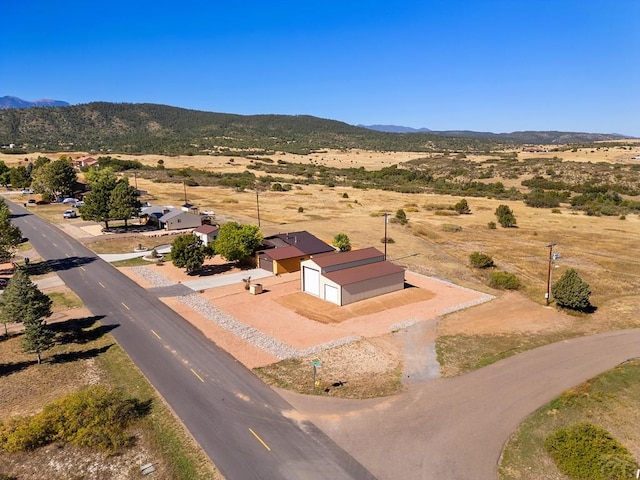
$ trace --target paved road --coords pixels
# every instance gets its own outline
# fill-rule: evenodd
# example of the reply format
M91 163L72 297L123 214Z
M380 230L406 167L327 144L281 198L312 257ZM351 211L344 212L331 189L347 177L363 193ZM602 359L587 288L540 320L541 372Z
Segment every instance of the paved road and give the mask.
M180 418L200 445L228 479L374 479L370 473L310 422L298 420L291 406L228 354L214 345L198 330L139 286L77 242L43 220L14 204L7 202L14 216L13 221L69 287L75 291L94 315L103 315L102 323L113 327L112 334Z
M281 393L300 412L350 452L380 480L410 479L439 480L497 479L497 466L504 443L525 417L566 390L629 359L640 357L640 329L606 333L560 342L520 354L463 376L410 385L407 393L398 397L358 402L296 395L289 392Z

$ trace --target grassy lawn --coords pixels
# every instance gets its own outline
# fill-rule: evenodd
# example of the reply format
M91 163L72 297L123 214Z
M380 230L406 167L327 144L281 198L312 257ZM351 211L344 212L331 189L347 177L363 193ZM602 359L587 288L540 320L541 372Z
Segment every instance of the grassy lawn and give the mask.
M554 463L544 449L544 439L550 432L577 422L590 422L607 430L638 458L640 453L640 431L636 428L640 417L640 361L635 361L617 367L563 394L531 415L518 429L506 444L499 468L499 479L504 480L517 480L534 478L538 480L555 480L565 477L560 474Z

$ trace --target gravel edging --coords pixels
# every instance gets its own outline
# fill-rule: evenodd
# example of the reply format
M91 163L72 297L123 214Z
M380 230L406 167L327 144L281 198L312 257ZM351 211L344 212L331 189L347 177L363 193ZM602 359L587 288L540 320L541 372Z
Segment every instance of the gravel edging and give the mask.
M357 336L350 336L344 337L308 348L300 350L264 333L253 327L244 323L214 306L194 292L193 294L178 296L176 300L192 309L207 319L251 344L281 360L307 356L329 349L351 343L361 339ZM143 278L155 287L163 287L175 285L174 281L149 266L130 267L133 272Z

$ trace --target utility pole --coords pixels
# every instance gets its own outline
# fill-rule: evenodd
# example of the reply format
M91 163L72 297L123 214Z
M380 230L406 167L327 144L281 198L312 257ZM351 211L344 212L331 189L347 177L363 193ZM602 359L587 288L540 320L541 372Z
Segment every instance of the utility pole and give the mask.
M551 291L551 272L553 257L553 248L557 243L550 243L546 245L549 250L548 269L547 282L547 287L545 295L547 307L550 303Z
M388 218L390 214L386 211L384 214L384 259L386 262L387 258L387 245L388 241L387 234L387 228Z
M257 217L258 227L262 226L261 225L260 218L259 199L259 193L258 186L256 183L256 199L257 213Z
M183 180L184 197L184 203L186 204L189 202L187 202L186 185L186 180Z

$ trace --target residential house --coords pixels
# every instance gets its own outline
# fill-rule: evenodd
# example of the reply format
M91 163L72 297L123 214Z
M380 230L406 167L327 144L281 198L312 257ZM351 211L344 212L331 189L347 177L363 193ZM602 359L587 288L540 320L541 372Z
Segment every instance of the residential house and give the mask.
M203 224L193 230L193 234L200 238L203 243L203 245L208 246L209 244L214 242L217 238L219 230L219 226L215 225Z
M257 264L259 268L267 270L275 274L279 274L298 271L300 270L300 262L304 260L309 259L312 255L329 252L334 252L335 248L306 231L300 231L289 233L282 233L264 238L262 247L257 251Z

